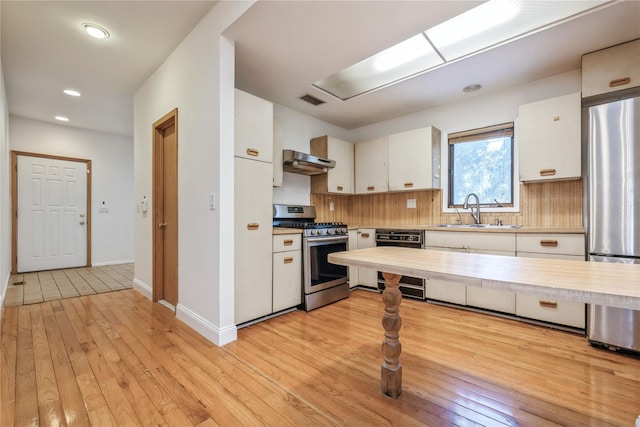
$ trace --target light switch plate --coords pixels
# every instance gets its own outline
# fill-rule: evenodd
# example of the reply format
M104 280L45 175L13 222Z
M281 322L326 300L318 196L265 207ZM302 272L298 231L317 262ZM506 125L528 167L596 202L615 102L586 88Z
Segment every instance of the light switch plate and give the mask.
M416 199L407 199L407 208L412 209L417 207L416 203Z

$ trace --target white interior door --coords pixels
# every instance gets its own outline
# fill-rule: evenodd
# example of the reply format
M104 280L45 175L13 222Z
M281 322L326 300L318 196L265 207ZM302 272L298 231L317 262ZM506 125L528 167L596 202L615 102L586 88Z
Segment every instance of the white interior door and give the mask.
M17 272L24 272L85 266L87 262L87 164L82 162L18 155L17 160L17 203L18 207L17 226Z

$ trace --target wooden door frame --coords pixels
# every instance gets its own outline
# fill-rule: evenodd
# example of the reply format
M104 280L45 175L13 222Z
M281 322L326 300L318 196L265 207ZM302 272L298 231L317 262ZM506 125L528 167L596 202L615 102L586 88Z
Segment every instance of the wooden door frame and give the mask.
M11 274L17 274L17 246L18 236L17 230L18 198L18 185L17 162L18 156L23 156L75 162L86 164L87 171L86 192L86 204L85 208L86 212L86 262L85 267L91 266L91 170L92 160L78 158L19 151L11 150L11 168L12 176L11 180L12 206L12 213L11 217L12 225L12 240L11 244L12 248Z
M164 130L168 127L174 125L175 129L176 147L178 143L178 109L177 107L153 123L152 172L153 215L152 250L152 300L156 302L164 299L164 275L163 266L164 262L163 247L163 230L156 225L163 221L164 217L164 181L162 177L163 165L163 150L159 146L164 140ZM178 224L176 224L176 234L178 231Z

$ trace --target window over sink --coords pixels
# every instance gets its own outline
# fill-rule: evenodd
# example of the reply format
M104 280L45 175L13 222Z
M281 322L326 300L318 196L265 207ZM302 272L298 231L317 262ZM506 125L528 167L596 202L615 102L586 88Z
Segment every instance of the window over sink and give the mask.
M514 122L492 126L449 134L448 141L448 187L447 204L450 209L462 207L468 194L475 193L478 197L480 206L495 208L514 208Z

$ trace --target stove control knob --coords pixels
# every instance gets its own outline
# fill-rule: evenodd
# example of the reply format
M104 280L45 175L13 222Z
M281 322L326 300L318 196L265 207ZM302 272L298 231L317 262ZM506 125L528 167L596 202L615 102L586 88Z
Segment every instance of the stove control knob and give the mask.
M314 229L312 229L311 231L310 229L310 233L313 237L313 235L316 235L318 230Z
M327 234L333 235L334 233L335 235L335 229L327 229Z

